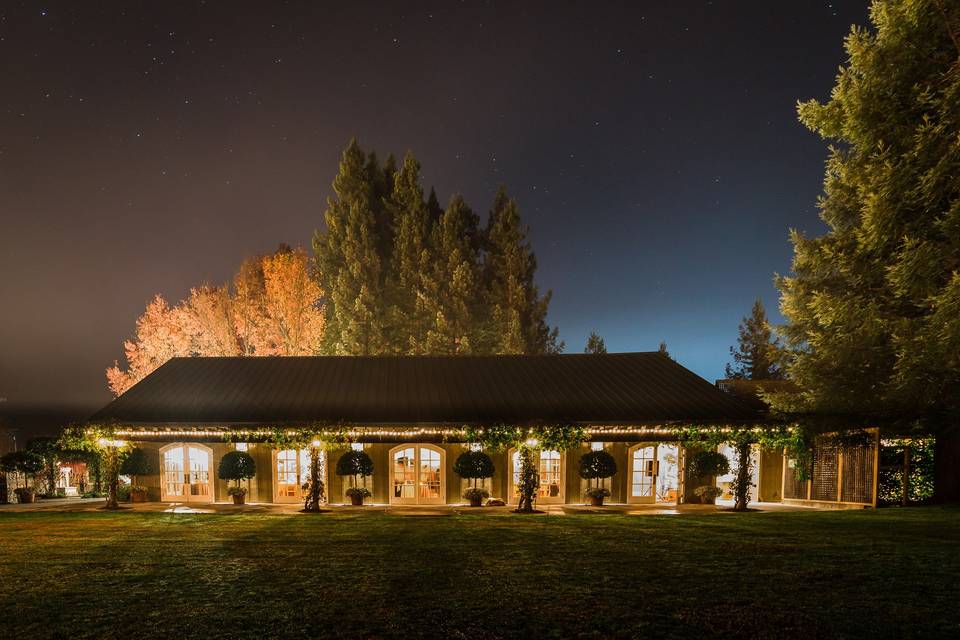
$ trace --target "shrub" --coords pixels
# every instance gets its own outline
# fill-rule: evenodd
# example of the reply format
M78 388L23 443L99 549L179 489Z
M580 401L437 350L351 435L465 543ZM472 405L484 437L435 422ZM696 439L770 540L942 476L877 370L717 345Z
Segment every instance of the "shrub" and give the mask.
M347 496L352 498L356 496L359 496L363 498L367 498L372 495L370 491L365 487L350 487L345 492Z
M232 480L236 481L236 486L239 487L240 481L250 479L256 475L256 466L255 461L250 454L244 451L230 451L223 456L218 467L218 478L229 481Z
M611 454L603 449L598 451L592 451L584 455L580 458L578 470L580 477L588 480L609 478L616 474L617 470L617 465L615 460Z
M489 478L493 476L495 472L494 465L489 455L481 451L466 451L459 456L456 460L453 468L455 472L463 478L470 480Z
M3 471L21 473L27 476L33 476L44 470L45 463L42 456L32 451L21 450L14 452L10 452L4 455L0 459L0 467Z
M702 450L697 452L693 455L688 463L688 469L689 477L696 478L701 478L711 476L726 475L730 470L730 466L727 457L722 453L716 451Z
M490 497L489 491L481 487L469 487L462 494L463 498L469 501L480 500L486 499Z
M229 486L226 493L230 496L238 495L245 496L247 492L247 488L239 486Z
M119 485L116 490L116 495L118 500L123 501L129 501L132 487L129 485Z
M337 463L335 472L338 476L365 477L372 475L374 470L373 462L369 455L364 451L349 450L340 457Z
M138 481L138 477L153 473L153 469L152 460L143 449L138 448L134 448L127 454L120 467L120 474L130 476L132 481L131 484L134 490L141 490L142 488Z

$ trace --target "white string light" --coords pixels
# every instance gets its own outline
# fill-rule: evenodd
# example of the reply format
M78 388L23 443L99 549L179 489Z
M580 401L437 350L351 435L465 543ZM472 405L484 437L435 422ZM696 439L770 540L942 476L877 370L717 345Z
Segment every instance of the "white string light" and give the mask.
M187 436L198 437L223 437L229 435L240 437L269 437L275 434L276 430L258 429L196 428L126 428L116 430L117 436L136 437ZM371 428L355 428L344 431L320 430L316 432L318 436L343 435L349 438L374 437L395 437L426 436L465 437L465 429L443 428L428 428L388 429L373 427ZM658 425L656 426L595 426L586 428L586 435L590 437L608 435L668 435L676 433L677 427ZM728 433L735 431L734 427L714 427L713 432ZM293 436L300 434L302 430L289 429L282 432L286 435ZM765 430L762 426L751 427L750 431L759 433ZM792 431L792 427L787 428Z

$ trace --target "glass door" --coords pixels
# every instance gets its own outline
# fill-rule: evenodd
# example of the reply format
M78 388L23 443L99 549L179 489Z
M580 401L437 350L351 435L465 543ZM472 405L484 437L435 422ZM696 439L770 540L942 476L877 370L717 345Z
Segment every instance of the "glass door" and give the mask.
M657 445L640 444L631 448L629 453L630 459L630 484L628 494L628 502L635 503L656 503L657 493Z
M391 451L391 485L390 502L394 504L445 504L445 488L443 467L444 455L442 450L428 445L402 445Z
M309 449L288 449L275 452L275 501L282 503L293 503L300 502L303 498L303 485L309 480L310 466Z
M440 452L431 448L419 447L418 453L419 481L418 502L429 504L440 504L444 502L443 496L442 469L442 457Z
M542 450L539 457L538 471L540 483L536 498L537 503L563 503L565 493L563 471L563 457L560 451ZM513 502L517 502L519 498L519 489L518 489L520 470L519 451L514 451L511 456L512 469L511 478L511 493Z
M213 502L211 466L211 451L202 445L178 443L161 448L162 472L161 497L163 501Z
M183 500L184 480L183 452L182 447L178 446L177 447L168 449L162 453L162 468L163 480L161 489L163 501L176 501Z

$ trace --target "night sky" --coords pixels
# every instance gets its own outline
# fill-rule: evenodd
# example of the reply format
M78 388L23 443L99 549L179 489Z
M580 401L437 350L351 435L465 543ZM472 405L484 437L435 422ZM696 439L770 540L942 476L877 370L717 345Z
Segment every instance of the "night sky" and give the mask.
M287 244L308 246L323 213L340 152L351 136L382 155L413 150L443 202L457 190L484 213L500 183L518 200L539 260L538 283L554 292L550 316L570 352L580 352L591 328L601 333L611 351L654 350L663 339L678 361L710 380L721 376L740 319L760 296L778 322L773 274L790 269L789 227L821 233L815 205L822 183L826 144L796 122L796 100L827 97L844 56L841 42L853 23L866 24L866 2L765 2L589 3L319 3L313 2L1 3L0 16L0 408L12 425L32 430L22 413L43 412L47 429L61 418L81 419L111 398L103 376L154 293L176 302L195 284L227 282L245 257Z

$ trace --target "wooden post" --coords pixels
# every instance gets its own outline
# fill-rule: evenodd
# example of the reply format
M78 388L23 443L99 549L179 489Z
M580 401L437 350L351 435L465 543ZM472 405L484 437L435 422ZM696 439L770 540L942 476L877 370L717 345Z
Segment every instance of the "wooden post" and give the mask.
M873 475L872 500L872 505L875 509L877 507L879 488L878 490L879 472L879 455L881 443L879 427L875 429Z
M902 498L901 502L902 506L907 506L909 501L910 477L910 445L908 440L904 446L903 457L902 493Z
M837 502L843 502L843 481L844 461L843 448L838 445L837 450L838 478L837 479Z

